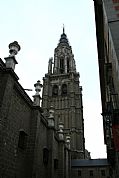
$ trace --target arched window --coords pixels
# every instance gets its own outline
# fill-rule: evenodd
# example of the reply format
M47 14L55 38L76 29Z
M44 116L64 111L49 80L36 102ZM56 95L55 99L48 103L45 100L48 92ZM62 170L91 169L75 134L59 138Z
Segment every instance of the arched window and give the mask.
M60 59L60 72L63 73L64 73L64 61L63 57L61 58Z
M25 149L26 145L26 140L27 142L26 138L27 140L27 135L22 129L21 131L20 129L19 134L18 147L22 149Z
M67 95L67 86L68 85L64 84L62 86L62 94L63 96Z
M52 91L52 95L54 96L58 96L58 86L56 85L54 85Z
M44 165L47 165L48 164L49 156L49 152L48 148L44 147L46 148L43 148L43 161Z

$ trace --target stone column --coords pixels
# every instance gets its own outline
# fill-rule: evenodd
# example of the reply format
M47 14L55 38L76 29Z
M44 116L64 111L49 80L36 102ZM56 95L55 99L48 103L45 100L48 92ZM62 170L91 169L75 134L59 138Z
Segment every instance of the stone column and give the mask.
M47 137L48 143L48 148L50 151L49 157L48 168L48 178L54 178L54 154L53 156L54 148L54 133L55 129L54 114L54 110L52 106L51 106L49 110L48 125L48 131L47 135L48 139Z
M57 62L57 56L55 56L54 59L54 71L52 72L57 73L58 63L57 65L58 60Z
M65 55L65 62L64 60L65 69L65 73L67 73L67 57Z
M51 74L52 74L52 70L53 58L50 58L49 60L48 69L48 73Z

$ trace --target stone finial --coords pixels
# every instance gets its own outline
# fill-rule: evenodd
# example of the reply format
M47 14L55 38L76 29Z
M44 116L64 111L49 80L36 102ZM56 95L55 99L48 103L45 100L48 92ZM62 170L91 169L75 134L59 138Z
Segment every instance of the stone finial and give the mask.
M49 60L48 69L48 73L51 74L52 74L52 68L53 60L52 56Z
M49 118L54 118L54 110L53 106L50 106L49 113L49 115L50 113Z
M40 99L41 101L40 92L43 85L41 84L39 80L38 80L36 84L34 84L35 90L36 92L34 96L33 95L34 101L33 105L34 104L36 106L40 106Z
M43 85L41 83L39 79L36 84L34 84L35 89L36 93L35 95L40 95L39 92L40 92Z
M59 129L58 133L59 137L59 140L64 140L64 132L63 131L64 125L61 121L59 124Z
M48 124L48 126L54 128L55 127L54 116L54 109L52 105L49 110Z
M70 139L71 139L69 135L67 135L66 138L66 144L67 148L71 149L70 148Z
M17 55L18 51L20 51L21 48L17 41L15 41L9 44L9 50L10 56L14 56Z
M7 57L5 58L6 62L6 67L9 68L13 69L14 71L15 67L15 64L16 66L17 62L15 58L15 54L16 56L19 50L20 52L21 47L20 49L20 46L17 41L15 41L9 44L9 53L10 53L9 57Z

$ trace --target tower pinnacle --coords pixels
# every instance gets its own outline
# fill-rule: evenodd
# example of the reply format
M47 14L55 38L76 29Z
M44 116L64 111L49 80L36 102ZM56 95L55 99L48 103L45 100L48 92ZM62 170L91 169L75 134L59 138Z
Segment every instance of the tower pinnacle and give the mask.
M65 33L65 28L63 23L63 33L61 35L59 42L59 44L65 45L69 46L69 41L68 43L67 35Z
M63 23L63 35L65 32L65 28Z

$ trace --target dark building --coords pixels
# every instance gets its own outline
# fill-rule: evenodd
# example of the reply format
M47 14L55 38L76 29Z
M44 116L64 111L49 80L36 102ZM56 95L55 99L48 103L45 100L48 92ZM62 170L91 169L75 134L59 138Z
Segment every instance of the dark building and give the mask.
M99 72L100 76L101 100L102 98L102 114L103 118L104 134L104 139L105 143L107 146L107 157L112 166L112 177L117 178L119 177L119 123L119 32L119 0L94 0L95 13L96 29L97 42L98 52Z
M75 62L71 47L63 28L63 34L62 34L57 47L54 53L54 62L52 58L49 61L48 72L43 79L43 85L38 81L34 85L35 89L35 93L32 101L18 81L19 79L14 70L17 63L15 56L21 48L16 41L9 45L9 49L10 55L5 58L5 64L0 58L0 178L74 178L77 173L77 168L75 169L74 163L79 162L83 159L90 160L90 153L85 149L84 128L82 97L82 88L79 84L79 74L76 70ZM42 87L43 87L42 102L42 107L40 107L41 98L40 93ZM80 176L80 167L78 167L78 176Z
M54 111L52 107L49 107L49 114L47 118L43 116L43 112L40 106L40 91L42 86L39 81L34 85L36 93L34 96L34 101L32 101L26 93L22 86L18 83L18 77L14 71L15 65L17 62L15 58L15 54L21 49L17 42L9 44L10 52L10 57L5 58L6 62L5 64L0 58L0 178L34 178L38 177L45 178L53 178L64 177L68 178L70 173L70 139L68 136L65 140L62 128L62 124L60 124L56 131L55 127L53 115Z
M42 109L40 106L40 102L41 98L39 93L41 89L42 85L39 80L34 86L36 92L32 101L18 81L18 77L14 71L17 62L15 56L21 48L16 41L9 45L10 53L9 57L5 58L6 62L5 64L0 58L0 150L0 178L11 178L16 177L21 178L40 177L45 178L70 177L71 165L71 158L85 158L84 126L83 117L82 94L82 88L79 84L79 74L76 70L75 62L71 47L63 28L63 34L62 34L54 55L54 67L52 67L53 60L49 59L48 72L43 79L43 90Z
M72 159L71 165L72 169L71 174L72 178L74 177L77 178L87 178L91 177L100 178L110 178L110 174L109 170L110 170L109 168L110 166L107 160L108 159L88 159L90 160L82 159L84 160L80 159L81 160L74 159L73 161Z

